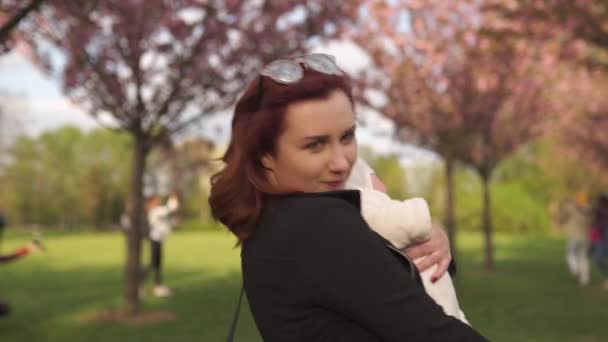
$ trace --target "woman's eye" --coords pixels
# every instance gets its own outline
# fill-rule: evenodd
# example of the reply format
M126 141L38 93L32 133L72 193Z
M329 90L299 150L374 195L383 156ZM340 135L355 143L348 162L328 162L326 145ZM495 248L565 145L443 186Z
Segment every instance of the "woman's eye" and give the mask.
M342 141L345 143L349 143L353 141L355 137L355 133L353 132L348 132L342 137Z
M310 150L314 152L320 151L323 145L322 141L315 141L305 145L305 149Z

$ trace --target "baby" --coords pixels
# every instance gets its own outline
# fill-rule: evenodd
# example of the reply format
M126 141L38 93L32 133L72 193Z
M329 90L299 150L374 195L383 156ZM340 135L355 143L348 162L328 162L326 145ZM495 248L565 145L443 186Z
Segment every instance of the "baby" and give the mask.
M363 160L359 157L347 182L346 188L359 190L361 194L361 208L362 216L371 228L394 245L398 249L402 250L409 246L430 239L431 219L429 208L425 200L421 198L415 198L403 201L393 200L382 191L374 190L379 188L379 184L374 184L373 169ZM434 265L420 274L426 291L443 309L445 313L469 324L460 308L452 280L447 272L434 283L429 280L438 266ZM420 262L424 257L414 260Z

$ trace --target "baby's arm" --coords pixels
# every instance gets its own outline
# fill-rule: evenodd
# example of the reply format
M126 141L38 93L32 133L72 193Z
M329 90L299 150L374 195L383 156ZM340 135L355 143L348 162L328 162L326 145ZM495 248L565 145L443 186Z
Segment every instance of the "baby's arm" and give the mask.
M393 200L384 193L376 190L361 188L361 209L362 215L371 228L393 244L396 248L402 249L414 243L423 241L429 238L431 226L431 220L429 208L425 200L418 198L402 201ZM446 314L453 316L468 324L464 315L460 309L454 286L451 277L447 272L434 283L430 280L438 265L434 265L420 274L426 291L435 302L441 306ZM418 262L425 257L414 260Z
M393 244L397 248L402 249L411 244L427 240L430 236L431 222L430 212L427 204L425 200L421 198L415 198L403 201L393 200L384 193L376 190L364 188L360 188L361 198L361 211L364 218L370 227L375 231Z
M465 323L470 325L461 309L460 308L454 285L451 277L447 271L445 274L432 283L431 278L437 267L437 263L421 273L421 277L425 290L434 301L442 307L445 313L458 319ZM424 257L414 260L416 262L424 258Z

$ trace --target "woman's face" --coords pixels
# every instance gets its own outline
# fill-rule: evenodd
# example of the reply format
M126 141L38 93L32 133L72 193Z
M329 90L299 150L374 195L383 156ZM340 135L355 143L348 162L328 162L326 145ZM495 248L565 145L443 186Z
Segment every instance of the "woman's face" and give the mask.
M296 102L288 106L284 120L283 131L278 137L275 154L263 156L262 161L264 165L268 170L268 178L275 190L281 193L296 192L319 192L343 189L357 156L357 144L355 136L355 115L350 101L345 93L340 90L334 90L327 99L315 99Z

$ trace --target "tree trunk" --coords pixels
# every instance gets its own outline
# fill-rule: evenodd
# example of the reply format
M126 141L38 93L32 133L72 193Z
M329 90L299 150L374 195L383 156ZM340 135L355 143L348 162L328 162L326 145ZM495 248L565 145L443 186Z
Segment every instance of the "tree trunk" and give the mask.
M16 28L19 23L31 12L37 10L43 1L44 0L32 0L29 4L22 8L6 22L0 27L0 44L4 42L9 36L12 30Z
M493 245L492 240L492 229L491 203L490 182L490 177L487 175L481 175L483 191L483 220L482 224L484 236L484 268L487 270L492 270L495 268L494 257Z
M445 179L446 183L445 201L444 224L448 235L451 252L455 260L457 250L456 249L456 228L454 203L455 199L454 178L453 172L454 166L454 159L449 156L445 156Z
M138 295L141 275L141 250L144 221L143 174L144 175L148 150L145 145L145 139L140 136L134 135L134 149L131 180L130 198L133 204L132 210L129 214L131 223L126 235L127 237L127 257L125 271L125 277L126 283L124 295L126 302L126 313L130 316L134 316L138 314L140 309L140 303Z

